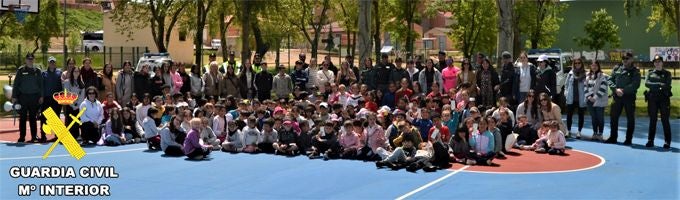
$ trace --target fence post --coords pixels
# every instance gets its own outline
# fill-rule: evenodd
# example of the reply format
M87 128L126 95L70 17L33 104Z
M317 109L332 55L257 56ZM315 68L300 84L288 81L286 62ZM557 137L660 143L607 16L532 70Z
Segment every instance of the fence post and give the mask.
M106 48L104 45L103 49L102 53L103 51L103 61L105 64L107 59L106 58L106 51L107 53Z
M123 55L124 49L121 45L120 50L120 61L121 65L123 62L123 58L124 54Z

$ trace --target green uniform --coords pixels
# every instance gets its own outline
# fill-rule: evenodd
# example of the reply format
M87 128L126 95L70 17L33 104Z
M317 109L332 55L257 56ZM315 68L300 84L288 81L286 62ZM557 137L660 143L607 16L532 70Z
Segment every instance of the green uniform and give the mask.
M638 68L632 66L626 67L619 65L613 69L610 79L610 87L614 94L612 94L614 101L611 107L611 132L610 137L607 141L607 143L616 143L618 134L618 121L623 109L625 108L627 120L626 139L624 144L629 144L631 143L635 127L635 102L637 90L640 86L641 76ZM615 93L618 88L623 89L623 95L619 96Z
M647 147L653 146L656 132L656 127L658 115L657 115L660 111L662 125L664 132L665 146L670 146L671 138L671 131L669 119L670 109L670 97L672 96L671 89L672 76L670 72L664 69L659 70L651 69L647 73L645 85L649 90L646 97L648 104L648 113L650 120L648 139Z

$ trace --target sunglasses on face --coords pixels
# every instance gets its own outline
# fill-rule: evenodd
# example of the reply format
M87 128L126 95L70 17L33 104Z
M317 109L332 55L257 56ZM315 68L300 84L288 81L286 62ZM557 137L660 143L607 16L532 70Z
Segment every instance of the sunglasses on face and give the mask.
M547 99L541 99L542 102L547 102Z
M91 95L93 95L97 93L90 92L86 94Z

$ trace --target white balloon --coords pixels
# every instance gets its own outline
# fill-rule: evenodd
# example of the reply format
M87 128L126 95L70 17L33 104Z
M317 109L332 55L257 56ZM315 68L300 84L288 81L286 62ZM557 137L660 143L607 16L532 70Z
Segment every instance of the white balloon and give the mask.
M3 91L6 97L6 99L11 99L12 95L12 90L13 90L12 86L8 85L4 85L3 87Z
M13 105L10 101L6 101L3 106L3 108L5 112L9 112L12 111L12 107Z

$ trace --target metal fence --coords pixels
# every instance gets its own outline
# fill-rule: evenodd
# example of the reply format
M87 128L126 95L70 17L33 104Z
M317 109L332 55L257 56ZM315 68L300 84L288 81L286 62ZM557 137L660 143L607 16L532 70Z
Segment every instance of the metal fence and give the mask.
M77 66L81 66L83 58L89 57L92 61L92 66L97 69L102 68L105 63L111 63L116 68L120 68L125 60L129 60L135 63L142 57L144 53L149 51L147 47L111 47L105 46L100 51L68 52L67 57L75 58ZM25 55L31 52L31 47L27 48L20 45L15 46L15 47L0 49L0 71L7 73L15 70L20 66L24 64ZM50 51L48 52L38 52L34 53L35 59L34 63L40 66L46 66L48 58L53 55L57 60L58 66L62 66L64 63L64 54L60 51Z

